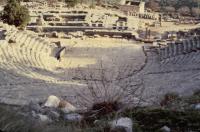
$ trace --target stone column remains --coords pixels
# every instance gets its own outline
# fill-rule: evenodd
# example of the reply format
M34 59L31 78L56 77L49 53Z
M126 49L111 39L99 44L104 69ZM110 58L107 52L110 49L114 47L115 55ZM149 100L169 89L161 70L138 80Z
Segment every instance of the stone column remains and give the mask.
M165 59L169 58L169 46L168 46L166 47L165 48Z
M183 42L180 42L179 45L179 54L183 54L184 48Z
M198 43L197 37L195 36L194 35L193 40L196 45L196 49L199 50L200 49L200 45Z
M193 37L189 39L191 40L190 41L192 44L192 51L196 51L197 50L197 46L194 40L194 37Z
M165 57L165 48L160 48L160 60L163 60Z
M174 45L174 56L180 55L179 54L179 45L178 47L179 43L180 42L175 42Z
M195 39L196 37L196 41L198 49L200 49L200 36L196 36Z
M188 51L188 47L187 42L185 39L183 42L183 52L185 55Z
M180 55L181 53L181 45L183 45L179 42L177 42L176 45L177 49L176 47L176 55Z
M173 51L174 51L173 47L173 43L169 43L168 45L169 49L169 57L173 57Z
M188 53L192 52L192 49L193 45L189 39L185 40L187 41L188 47Z

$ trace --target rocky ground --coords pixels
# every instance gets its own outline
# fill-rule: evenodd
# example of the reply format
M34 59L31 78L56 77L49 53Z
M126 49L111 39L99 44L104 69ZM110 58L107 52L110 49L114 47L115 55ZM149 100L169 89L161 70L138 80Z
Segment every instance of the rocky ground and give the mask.
M200 92L196 91L192 96L181 96L176 93L169 93L164 96L163 97L160 103L161 106L153 107L134 107L126 109L122 109L123 104L120 104L116 102L107 102L94 104L92 107L86 110L82 110L78 109L74 106L68 102L62 99L52 95L47 98L46 101L40 103L32 102L28 105L18 108L20 107L0 106L0 130L7 132L28 132L26 131L34 132L38 131L47 132L54 131L61 132L65 131L86 132L113 132L117 131L122 132L143 132L147 131L170 132L188 132L192 131L196 132L200 130L200 126L199 122L200 118ZM12 111L18 111L15 113Z

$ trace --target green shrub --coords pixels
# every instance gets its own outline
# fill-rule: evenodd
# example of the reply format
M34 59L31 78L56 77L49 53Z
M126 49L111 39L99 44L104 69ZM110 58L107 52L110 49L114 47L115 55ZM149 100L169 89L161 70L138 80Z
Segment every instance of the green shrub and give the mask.
M190 104L195 104L200 103L200 90L196 90L198 91L194 91L193 95L190 96L186 98L186 102Z
M200 96L200 90L195 90L193 94L195 96Z
M180 131L182 132L191 130L194 131L199 131L200 129L200 112L196 111L177 111L162 109L155 109L143 108L140 108L136 109L132 109L126 110L123 114L123 116L127 116L131 118L137 122L142 131L156 131L165 126L165 125L169 127L174 131Z
M176 100L180 99L178 94L176 93L170 92L172 93L169 93L165 94L163 99L161 100L160 105L163 106L168 106L175 101L178 101Z
M27 25L30 20L29 12L28 9L23 6L20 5L19 1L15 0L8 0L8 3L7 4L4 8L2 15L2 20L6 23L10 24L11 25L15 25L15 26L24 28Z

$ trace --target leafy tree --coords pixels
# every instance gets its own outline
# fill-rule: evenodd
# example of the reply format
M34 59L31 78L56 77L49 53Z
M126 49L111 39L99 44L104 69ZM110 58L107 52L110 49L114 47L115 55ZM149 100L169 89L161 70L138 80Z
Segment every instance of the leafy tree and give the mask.
M102 0L96 0L97 4L97 5L101 5L102 4Z
M190 15L191 11L190 13L190 8L187 6L183 6L179 8L178 11L181 15Z
M8 2L7 4L4 8L2 16L2 20L7 23L11 25L15 25L15 26L24 28L28 23L30 19L29 13L28 9L23 6L20 5L19 0L8 0Z
M160 10L160 6L159 3L154 0L151 0L146 3L146 7L149 8L154 11L159 11Z
M164 6L164 11L167 12L175 12L176 11L174 7L170 6L166 6L165 8Z
M77 5L80 1L78 0L65 0L65 4L66 2L69 7L73 7Z

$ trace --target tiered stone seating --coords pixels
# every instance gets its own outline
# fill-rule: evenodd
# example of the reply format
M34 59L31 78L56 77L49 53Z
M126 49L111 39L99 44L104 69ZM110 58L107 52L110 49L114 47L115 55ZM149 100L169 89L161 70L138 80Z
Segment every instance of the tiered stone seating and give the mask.
M6 34L7 36L6 38L7 42L11 39L15 41L17 43L7 43L3 45L1 43L0 48L0 56L1 60L0 61L1 65L0 67L5 69L8 70L14 70L17 72L21 72L21 74L27 74L35 76L36 74L32 74L32 70L36 70L33 68L36 68L48 70L48 65L44 64L44 63L48 62L44 59L47 59L51 52L51 48L49 44L49 43L38 37L28 32L23 31L19 31L14 27L13 27L3 24L3 27L7 30Z
M44 53L40 52L44 45L43 44L41 39L39 37L38 39L37 37L36 42L34 45L33 50L33 54L36 61L39 67L44 69L45 67L45 66L42 61L41 56L41 55Z
M29 103L30 100L35 99L36 93L38 98L47 97L49 93L59 93L58 89L62 88L63 89L68 89L68 91L62 91L68 93L70 89L66 84L72 85L77 85L76 83L70 82L66 79L60 79L63 77L59 77L58 73L54 70L59 62L55 58L50 56L52 48L53 48L51 44L38 36L32 32L26 31L21 31L12 26L9 26L5 24L0 23L1 27L6 30L6 36L5 40L0 41L0 97L0 101L8 104L23 104L23 102ZM9 43L9 40L12 40L11 43ZM44 91L40 90L44 88Z
M183 42L179 42L169 43L168 46L160 49L159 50L160 59L162 60L173 57L184 54L189 54L189 53L198 51L200 48L200 36L196 36L191 38L181 41Z
M194 36L194 37L184 40L181 42L176 42L168 44L166 47L158 49L158 53L156 52L148 52L147 55L147 62L143 72L147 72L144 74L167 74L177 72L192 71L196 70L200 70L200 45L200 36Z
M33 50L33 46L35 46L35 40L33 36L30 36L31 39L27 47L27 49L29 60L31 60L33 68L34 67L38 65L36 62L37 62L34 56L32 55L34 55Z

